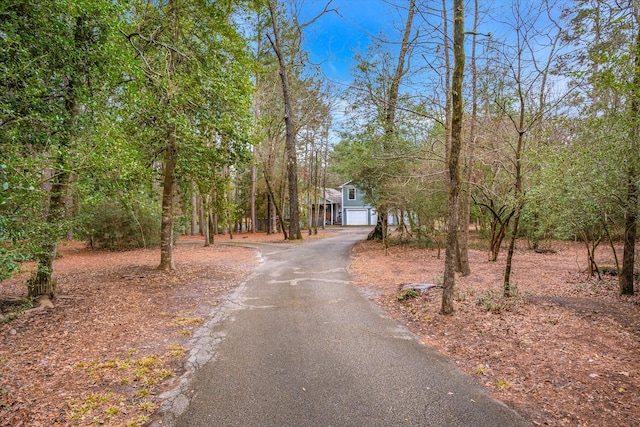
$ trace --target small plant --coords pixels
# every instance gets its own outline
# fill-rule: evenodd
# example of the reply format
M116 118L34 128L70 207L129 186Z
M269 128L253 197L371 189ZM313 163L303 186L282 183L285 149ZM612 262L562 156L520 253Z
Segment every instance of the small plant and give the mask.
M100 379L101 378L99 373L96 370L92 369L87 371L87 374L91 383L94 384L95 384L99 383Z
M155 409L155 404L151 402L147 401L143 402L139 405L139 407L140 409L145 412L153 412Z
M0 326L9 323L21 315L25 311L34 307L34 301L35 301L34 297L30 297L25 300L19 305L12 308L5 314L0 313Z
M109 393L102 394L98 393L91 393L87 398L87 402L88 402L95 407L102 403L105 403L109 401L113 396L113 394Z
M476 300L477 304L485 308L486 310L495 314L498 314L502 312L503 308L501 301L501 296L497 291L490 289L483 293L478 296Z
M149 397L152 393L149 389L143 388L136 392L136 395L143 398L145 397Z
M142 379L142 383L147 386L152 386L156 384L157 382L156 378L148 376L147 376Z
M182 327L192 325L200 324L203 322L203 318L199 317L179 317L173 321L173 325L178 327Z
M85 397L82 401L73 401L66 403L71 409L71 419L76 420L87 414L92 410L108 402L113 398L113 394L109 393L102 394L98 393L91 393Z
M484 376L487 375L488 371L488 370L485 366L481 365L478 365L475 371L476 374Z
M163 380L165 379L173 376L173 372L167 369L158 369L160 370L156 370L153 375L157 378L161 380Z
M108 418L113 418L113 417L118 415L121 413L121 409L115 406L112 406L108 407L106 412Z
M503 380L497 380L496 382L496 386L500 389L506 389L510 387L510 385L507 381Z
M527 294L521 294L515 285L512 285L511 290L511 296L505 297L502 293L492 289L486 291L479 294L476 299L477 304L484 307L486 310L495 314L499 314L505 311L518 311L521 305L527 301Z
M110 360L110 361L100 364L99 367L103 369L107 369L116 368L118 365L118 361L114 359Z
M398 301L405 301L409 299L413 299L419 297L419 293L414 289L410 288L408 289L403 289L396 297Z
M147 367L147 368L156 366L159 362L158 356L153 354L152 355L148 355L141 358L135 361L134 363L136 366Z
M140 427L146 424L149 418L149 417L145 415L141 415L143 416L139 416L136 420L131 421L126 424L126 427Z
M77 400L67 402L69 419L89 425L97 425L144 426L148 421L148 415L140 416L133 420L125 421L127 417L131 417L130 410L134 409L148 414L153 412L157 405L148 399L152 395L157 384L174 375L170 369L165 369L165 362L166 356L161 357L156 354L150 354L134 359L111 359L107 361L94 360L77 362L74 366L83 370L92 382L108 388L115 387L114 391L126 385L126 389L119 394L114 392L89 394ZM170 350L184 354L185 349L177 344L173 344ZM139 350L131 349L129 353L137 353Z
M618 275L618 270L616 267L606 266L600 266L599 269L601 274L605 275L609 275L614 276Z
M179 334L182 336L192 336L192 332L187 330L183 330L182 332L181 330Z
M466 293L456 289L455 292L454 297L455 301L459 302L463 302L466 301Z
M136 381L142 381L146 376L149 372L149 368L145 367L140 367L134 371L134 376Z
M169 356L172 357L181 357L185 354L186 350L186 348L176 343L173 343L169 348Z

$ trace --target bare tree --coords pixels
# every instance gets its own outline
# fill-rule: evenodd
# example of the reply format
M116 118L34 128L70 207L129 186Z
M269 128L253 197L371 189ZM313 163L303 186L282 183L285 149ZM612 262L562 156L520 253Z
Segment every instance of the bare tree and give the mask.
M457 271L466 276L471 273L468 252L469 230L471 199L471 181L473 172L474 152L476 133L477 107L477 39L478 35L477 31L479 22L479 9L478 0L474 0L474 17L472 34L471 53L471 86L472 110L469 122L469 134L464 166L464 185L462 189L462 195L460 199L460 212L459 231L457 249Z
M295 119L292 104L292 99L291 90L289 82L289 72L284 55L278 22L278 16L274 0L269 0L268 4L271 16L272 22L273 35L268 35L269 40L278 59L279 72L281 80L285 112L284 120L285 124L287 163L287 169L290 216L289 227L289 240L295 240L303 239L300 228L298 200L297 163L297 157L295 135Z
M300 227L300 216L298 202L297 162L295 114L293 106L293 96L290 81L290 69L286 60L280 29L276 0L268 0L268 5L271 17L273 34L266 34L278 59L278 64L282 87L285 115L285 142L287 157L287 166L288 188L290 215L289 230L289 240L295 240L303 239ZM309 21L303 24L298 23L297 16L293 16L295 35L294 45L299 46L303 29L316 21L326 13L332 11L329 7L331 0L330 0L319 14ZM294 58L299 47L293 51Z
M383 144L383 152L386 147L396 136L396 113L399 95L399 89L403 78L408 71L407 56L411 42L410 38L415 10L415 0L410 0L407 16L405 23L401 45L395 70L391 77L390 86L387 97L385 100L383 121L385 140ZM378 218L376 226L369 235L367 239L377 239L386 240L388 215L388 206L382 204L381 206L377 206Z
M550 15L551 4L545 2L537 9L529 9L524 13L514 7L513 33L516 41L514 52L507 51L504 55L510 57L506 60L515 89L516 102L514 108L504 100L497 101L498 106L508 117L516 134L516 139L513 147L513 191L515 202L513 209L513 221L507 256L503 286L504 296L512 296L511 275L512 263L522 210L525 203L523 177L523 156L528 135L543 118L549 104L546 99L551 68L557 58L559 45L562 35L561 28ZM539 21L543 16L552 23L542 38L547 41L545 57L539 58L537 50L540 36Z

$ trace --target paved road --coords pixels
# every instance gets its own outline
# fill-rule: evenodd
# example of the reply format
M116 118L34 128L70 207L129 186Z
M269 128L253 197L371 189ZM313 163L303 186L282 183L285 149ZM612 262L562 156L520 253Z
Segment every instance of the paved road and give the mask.
M300 244L259 245L264 261L254 275L234 293L218 317L203 328L197 348L190 360L194 376L168 395L164 419L153 425L184 427L243 426L277 427L290 426L529 426L520 416L492 398L470 377L420 342L416 337L387 317L358 290L349 284L349 250L353 243L363 238L368 230L345 230L339 237Z

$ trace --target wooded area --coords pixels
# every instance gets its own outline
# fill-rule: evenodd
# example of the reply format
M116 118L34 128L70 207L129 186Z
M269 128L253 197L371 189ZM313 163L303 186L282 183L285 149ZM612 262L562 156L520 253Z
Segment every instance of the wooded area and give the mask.
M371 236L388 244L408 242L424 246L446 246L445 290L441 312L453 313L454 270L469 275L468 230L471 223L480 229L489 259L496 260L506 239L507 260L502 289L507 298L515 292L510 279L516 238L525 237L533 250L543 250L550 239L578 240L584 244L590 274L603 274L594 254L596 248L613 251L620 294L633 294L638 268L636 249L640 178L640 12L636 1L550 0L539 2L508 1L490 10L479 1L390 1L389 16L398 32L372 35L370 45L356 53L351 84L344 88L327 79L305 50L305 36L329 14L341 13L330 1L322 2L318 13L308 19L295 0L167 0L161 1L19 0L0 4L0 280L11 277L24 261L36 260L38 268L26 285L30 296L56 293L52 275L58 243L64 238L88 241L91 246L115 249L159 246L159 269L174 269L172 245L179 234L203 234L208 246L217 234L260 229L301 240L302 229L324 223L313 208L324 190L352 180L377 210L379 222ZM399 221L392 234L386 219L389 214ZM623 243L623 254L615 252L616 242Z

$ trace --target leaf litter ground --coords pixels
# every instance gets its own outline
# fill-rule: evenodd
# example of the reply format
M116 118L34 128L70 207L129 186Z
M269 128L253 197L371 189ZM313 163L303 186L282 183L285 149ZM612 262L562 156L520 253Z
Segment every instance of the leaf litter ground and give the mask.
M351 271L355 283L378 305L474 377L496 397L524 415L535 425L574 426L629 426L640 425L640 297L618 297L616 278L606 277L601 281L585 276L585 251L579 243L553 242L554 253L539 254L525 249L527 243L519 242L514 272L519 295L507 301L499 297L505 259L488 263L485 251L471 250L471 276L456 278L456 315L439 315L441 292L437 287L429 289L416 298L398 299L403 285L411 283L440 283L444 262L435 251L406 246L385 248L378 242L361 242L353 249ZM159 404L158 394L174 385L182 373L192 332L209 317L225 299L228 291L239 284L258 264L256 251L241 246L217 245L205 249L199 237L185 237L176 247L176 272L157 272L158 250L139 250L123 252L90 251L78 242L66 242L56 263L58 291L54 309L33 309L0 326L0 426L83 426L88 425L133 426L147 424ZM26 274L0 283L0 309L5 315L24 298ZM282 242L281 235L235 235L234 243ZM611 265L607 250L601 249L599 262ZM319 237L333 235L331 231L321 231ZM216 236L218 243L229 238Z
M640 297L618 296L617 278L606 276L600 281L585 274L586 252L582 244L570 242L551 242L553 250L542 254L526 249L527 243L520 240L514 259L513 281L517 284L518 296L508 299L500 297L505 263L504 254L495 262L488 262L486 251L470 250L471 272L468 277L456 277L455 306L454 316L439 315L442 293L441 288L431 288L415 298L398 299L403 285L414 283L441 283L444 267L444 255L439 259L436 251L406 246L390 247L386 252L381 242L361 242L353 249L351 270L356 282L370 298L420 337L426 345L435 347L483 385L497 398L519 412L535 425L596 427L601 426L640 426ZM612 251L602 248L598 251L599 265L613 265Z

